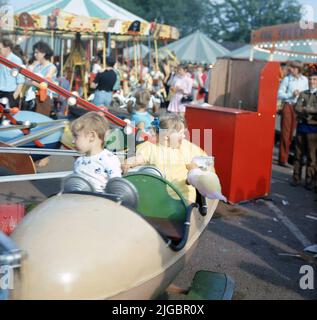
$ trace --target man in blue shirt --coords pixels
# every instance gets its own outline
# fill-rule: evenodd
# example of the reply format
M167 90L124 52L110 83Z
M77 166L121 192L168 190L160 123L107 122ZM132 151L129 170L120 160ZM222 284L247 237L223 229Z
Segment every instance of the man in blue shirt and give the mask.
M1 64L0 65L0 98L7 97L9 100L9 107L18 107L18 100L23 87L25 81L24 77L20 74L16 77L12 76L11 69ZM0 55L9 60L19 65L23 64L22 60L12 52L14 46L10 39L0 39Z
M308 79L302 75L303 64L298 61L292 61L290 64L290 74L283 79L280 85L278 92L278 99L282 100L283 106L282 110L281 127L281 132L279 154L279 165L288 167L287 166L289 151L290 146L292 141L294 132L296 127L296 116L294 108L300 93L308 89Z
M302 92L299 96L295 109L298 119L298 123L296 137L296 142L294 166L293 179L292 185L296 186L300 184L302 172L302 158L306 155L307 159L307 163L305 183L305 187L310 190L315 189L317 193L317 118L317 73L313 73L309 78L309 83L310 89Z

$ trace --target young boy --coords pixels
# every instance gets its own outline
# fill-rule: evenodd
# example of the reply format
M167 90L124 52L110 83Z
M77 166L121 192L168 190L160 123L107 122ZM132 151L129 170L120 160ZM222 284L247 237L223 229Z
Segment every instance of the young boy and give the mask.
M77 173L85 177L94 187L97 192L103 192L106 185L109 179L115 177L121 177L121 165L117 156L104 148L104 141L109 125L107 120L96 112L89 112L77 119L72 124L71 129L74 139L75 148L83 155L76 160L74 164L74 173Z
M149 91L144 90L140 90L135 93L135 104L131 101L128 102L127 107L128 112L131 114L131 121L135 124L136 128L140 129L148 133L150 133L152 126L152 122L154 118L147 110L151 97L151 95ZM154 112L158 111L156 106L154 106L154 107Z

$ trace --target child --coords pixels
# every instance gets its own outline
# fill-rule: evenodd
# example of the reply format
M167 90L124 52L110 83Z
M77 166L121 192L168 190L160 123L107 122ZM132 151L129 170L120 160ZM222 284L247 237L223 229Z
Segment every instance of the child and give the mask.
M93 185L96 191L102 193L109 179L115 177L121 177L121 165L118 157L109 151L104 149L104 141L109 125L107 120L96 112L89 112L74 121L71 126L71 129L74 139L75 148L84 155L76 160L74 164L74 173L82 175Z
M128 112L132 114L131 119L135 126L136 127L144 131L149 133L152 127L153 116L148 113L150 112L147 112L147 108L149 104L151 98L151 94L148 91L144 90L140 90L135 93L135 104L133 101L129 101L127 106ZM153 112L156 112L156 109L154 105L153 108Z
M171 114L160 118L159 124L156 128L157 138L157 143L145 142L139 146L135 157L129 158L123 166L124 171L136 166L150 164L155 166L162 172L166 179L175 185L181 191L184 196L190 203L196 201L196 192L195 188L187 183L188 172L198 166L193 163L193 158L197 156L204 156L208 155L204 151L194 144L185 139L185 121L181 115ZM214 173L214 167L210 168Z

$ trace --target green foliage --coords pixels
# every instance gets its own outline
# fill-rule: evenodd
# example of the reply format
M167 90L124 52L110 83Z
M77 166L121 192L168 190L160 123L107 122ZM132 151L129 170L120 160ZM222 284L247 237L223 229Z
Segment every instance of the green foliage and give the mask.
M291 1L283 0L227 0L223 2L213 0L209 2L206 18L206 25L204 30L213 38L218 38L218 40L231 41L236 41L249 43L250 39L251 31L264 26L274 25L299 21L301 17L300 10L300 6L296 0Z
M180 30L183 36L203 27L204 23L202 17L204 16L208 0L175 0L171 1L161 0L113 0L114 3L143 18L148 21L153 21L174 26Z
M214 40L219 41L230 41L249 42L251 31L267 25L273 25L298 21L300 20L300 6L297 0L212 0L175 0L171 1L161 0L113 0L114 3L149 21L155 21L175 26L180 29L182 36L193 32L198 29L204 32Z

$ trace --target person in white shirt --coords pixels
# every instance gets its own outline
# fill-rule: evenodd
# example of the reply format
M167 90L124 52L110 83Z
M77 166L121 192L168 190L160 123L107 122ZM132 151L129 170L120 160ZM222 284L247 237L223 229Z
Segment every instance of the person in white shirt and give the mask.
M104 190L107 183L110 178L121 177L121 164L117 156L104 148L104 144L106 133L109 128L108 121L102 116L96 112L89 112L77 119L72 124L71 129L74 139L75 148L83 155L76 160L74 164L74 173L81 175L93 186L96 191L102 193Z
M288 157L289 153L289 149L292 141L294 132L296 127L296 120L295 105L300 94L302 92L309 89L308 81L307 77L302 75L303 65L300 61L292 61L290 64L290 74L285 77L281 82L278 92L278 99L282 101L283 107L282 107L281 130L280 142L279 155L279 165L287 167Z
M25 82L25 78L19 73L17 77L14 77L11 73L11 69L1 64L0 65L0 98L4 98L4 97L8 98L8 105L11 107L19 107L19 97L22 91ZM8 39L0 39L0 55L8 60L13 62L21 66L23 65L23 61L16 55L12 52L14 45L12 41Z
M100 64L100 59L97 57L96 57L93 62L92 71L93 74L97 74L97 73L102 71L103 69L101 65Z

